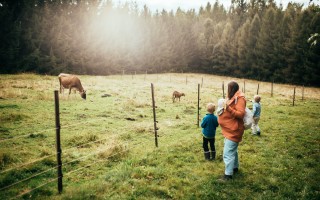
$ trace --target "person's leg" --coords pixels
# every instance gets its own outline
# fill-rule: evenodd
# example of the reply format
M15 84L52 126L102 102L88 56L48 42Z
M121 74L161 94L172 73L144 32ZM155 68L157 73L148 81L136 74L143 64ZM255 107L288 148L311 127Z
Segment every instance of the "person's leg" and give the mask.
M206 160L209 160L210 158L210 153L208 145L208 141L209 142L207 138L203 137L203 144L204 156Z
M258 123L259 123L260 117L257 117L256 120L256 125L257 135L260 135L261 133Z
M215 138L211 138L213 139L209 139L211 151L211 159L214 160L215 160L216 156L215 142Z
M234 174L236 171L237 173L239 169L239 165L238 152L238 146L235 154L235 160L233 170Z
M258 118L254 117L253 116L253 121L251 129L252 129L252 134L256 135L257 133L257 120L256 119Z
M238 157L236 161L236 158L237 154L238 143L237 143L225 138L224 145L223 158L225 165L225 175L230 176L234 175L233 174L233 170L235 167L236 162L237 162L238 165Z

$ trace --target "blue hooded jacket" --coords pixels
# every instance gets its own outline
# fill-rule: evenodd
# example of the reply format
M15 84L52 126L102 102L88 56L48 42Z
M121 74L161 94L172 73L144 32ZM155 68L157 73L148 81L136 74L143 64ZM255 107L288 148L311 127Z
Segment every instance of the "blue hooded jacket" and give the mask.
M253 114L253 117L260 117L261 111L261 107L260 103L254 102L253 105L253 112L252 110Z
M204 137L210 139L210 138L214 138L216 133L216 126L217 128L219 124L218 123L217 117L213 114L209 114L211 113L207 114L206 115L203 119L201 125L202 129L202 133Z

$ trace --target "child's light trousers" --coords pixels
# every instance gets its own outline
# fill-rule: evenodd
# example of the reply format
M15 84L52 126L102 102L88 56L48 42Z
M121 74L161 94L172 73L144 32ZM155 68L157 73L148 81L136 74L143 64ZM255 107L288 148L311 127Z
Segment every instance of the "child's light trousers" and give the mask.
M251 129L252 129L252 134L256 134L261 131L260 130L258 123L260 119L260 117L253 117L253 121Z

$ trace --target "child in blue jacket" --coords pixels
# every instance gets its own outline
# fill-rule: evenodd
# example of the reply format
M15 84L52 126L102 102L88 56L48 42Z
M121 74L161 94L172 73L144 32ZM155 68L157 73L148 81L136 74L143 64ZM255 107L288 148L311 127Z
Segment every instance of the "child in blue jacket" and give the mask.
M215 144L215 140L216 128L217 128L219 124L218 123L217 117L213 114L215 110L215 105L212 103L208 103L207 108L208 113L203 119L201 125L202 128L203 142L204 156L206 160L210 160L214 160L216 156ZM210 143L211 153L212 156L211 159L210 158L210 153L208 143Z

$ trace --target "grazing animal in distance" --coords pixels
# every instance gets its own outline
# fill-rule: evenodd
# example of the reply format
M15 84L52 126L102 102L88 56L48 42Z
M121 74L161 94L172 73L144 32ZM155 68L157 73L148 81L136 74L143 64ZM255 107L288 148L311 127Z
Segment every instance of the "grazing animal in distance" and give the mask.
M172 97L173 102L175 102L176 97L177 98L177 100L178 98L180 103L180 98L181 96L185 96L185 94L183 93L177 92L179 91L174 91Z
M86 92L82 86L81 83L80 79L76 76L71 74L60 73L58 77L59 78L60 86L60 92L61 94L63 90L64 92L64 88L69 89L69 96L71 92L71 90L73 88L79 91L80 94L83 99L86 99Z

